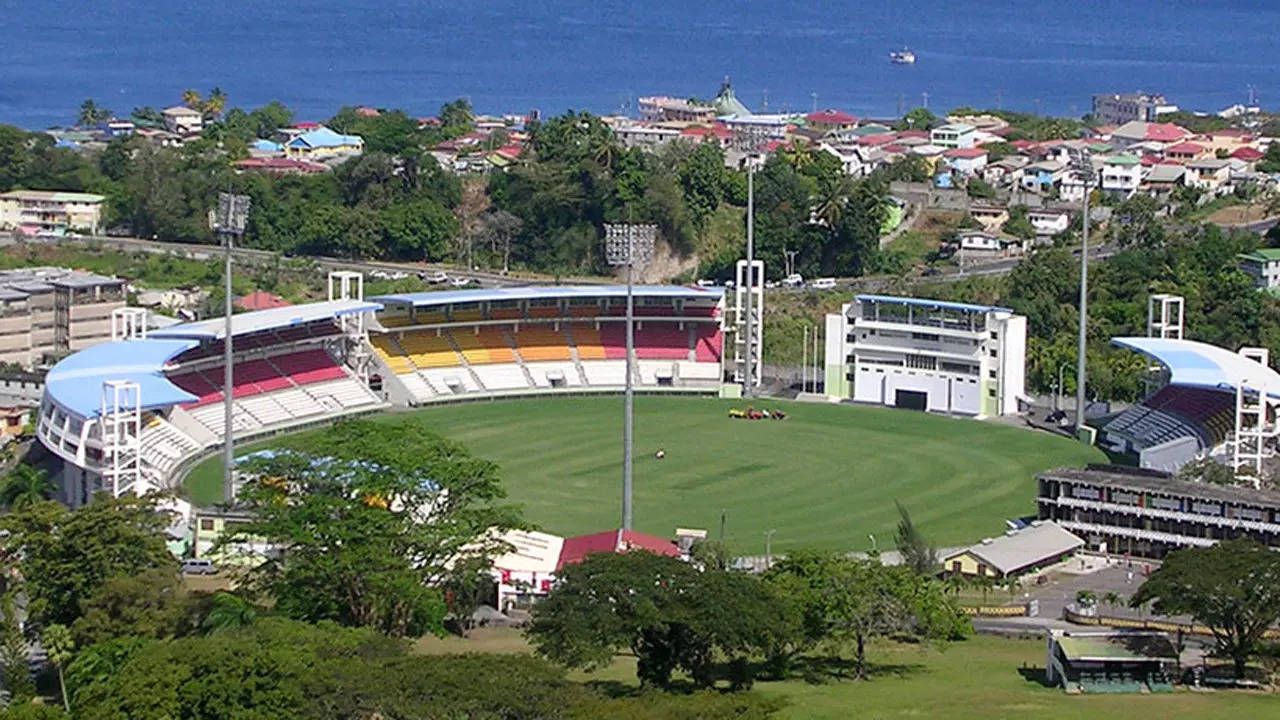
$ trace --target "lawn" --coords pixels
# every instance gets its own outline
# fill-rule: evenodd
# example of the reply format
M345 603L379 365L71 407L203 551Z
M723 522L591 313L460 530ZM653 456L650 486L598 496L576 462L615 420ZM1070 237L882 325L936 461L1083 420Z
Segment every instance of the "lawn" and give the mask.
M950 720L1130 720L1137 717L1183 720L1280 717L1280 701L1270 694L1239 692L1194 693L1182 690L1169 695L1118 695L1068 696L1059 689L1042 686L1045 645L1042 640L978 636L940 650L927 646L900 645L887 642L873 643L868 653L874 672L868 682L831 677L824 682L806 682L800 679L755 684L757 693L786 698L787 706L779 717L797 720L843 720L847 718L943 718ZM427 638L419 642L415 649L425 653L488 652L528 652L528 645L515 630L479 629L468 640ZM575 680L635 687L634 659L620 656L613 665L595 674L572 673Z
M813 545L833 549L865 549L874 534L881 546L889 545L897 520L894 499L904 504L927 535L939 545L963 544L1003 532L1003 519L1034 513L1035 473L1045 469L1105 460L1101 452L1066 439L998 424L872 407L761 401L757 406L785 408L790 417L782 421L729 420L727 410L748 404L707 398L641 396L636 400L635 521L639 530L670 537L675 527L704 528L717 538L723 512L727 542L736 553L763 553L765 531L775 529L774 550ZM550 397L544 398L462 404L380 416L379 422L411 422L463 443L476 455L498 462L511 499L522 505L527 519L556 534L578 534L618 527L622 399L618 397ZM214 458L197 467L187 481L193 499L200 504L219 498L220 458ZM654 458L657 449L666 449L666 459Z

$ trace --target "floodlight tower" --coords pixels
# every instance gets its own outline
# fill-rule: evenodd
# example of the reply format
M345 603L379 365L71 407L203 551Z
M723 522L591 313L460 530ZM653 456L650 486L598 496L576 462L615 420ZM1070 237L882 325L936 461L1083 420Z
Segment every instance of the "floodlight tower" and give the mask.
M1077 382L1075 424L1075 434L1079 437L1085 425L1085 402L1087 377L1086 369L1088 268L1088 242L1090 225L1089 198L1095 174L1090 153L1085 149L1073 149L1070 154L1070 164L1074 173L1083 180L1084 187L1082 213L1082 234L1079 300L1079 312L1077 361Z
M754 177L759 161L761 149L768 140L768 130L758 125L747 125L735 130L733 146L745 154L745 164L747 172L747 217L745 295L744 352L743 393L747 398L755 394L754 364L756 339L753 330L754 309L752 301L756 270L754 255Z
M232 252L237 239L242 238L245 231L250 204L249 196L220 192L213 222L213 230L224 246L224 310L225 314L224 363L224 461L223 500L229 503L234 497L234 455L233 422L234 405L233 390L233 293L232 289L233 263Z
M632 530L633 516L632 496L633 482L633 378L634 356L633 275L636 264L646 264L652 256L657 232L656 224L607 224L605 228L607 261L611 266L625 266L627 287L626 302L626 371L624 405L622 514L622 529Z

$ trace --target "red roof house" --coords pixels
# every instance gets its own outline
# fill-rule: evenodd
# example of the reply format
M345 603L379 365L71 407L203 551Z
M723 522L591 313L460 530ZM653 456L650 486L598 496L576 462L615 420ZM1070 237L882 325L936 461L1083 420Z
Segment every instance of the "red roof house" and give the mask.
M1191 142L1180 142L1165 148L1164 153L1169 159L1186 160L1192 160L1198 158L1206 152L1205 146Z
M288 306L292 304L272 293L256 290L235 300L235 304L237 308L247 311L264 310Z
M889 145L897 141L898 137L896 133L882 133L884 134L868 135L857 138L856 144L869 147L877 147Z
M1231 153L1230 157L1240 160L1247 163L1252 163L1260 160L1266 155L1261 151L1248 145L1237 149Z
M858 117L835 109L828 109L810 113L805 116L806 125L819 130L844 130L853 128L858 124Z
M629 530L617 529L592 534L573 537L565 539L561 551L557 565L557 571L567 565L580 562L589 555L597 553L623 553L635 550L642 550L671 557L680 557L680 551L672 540Z

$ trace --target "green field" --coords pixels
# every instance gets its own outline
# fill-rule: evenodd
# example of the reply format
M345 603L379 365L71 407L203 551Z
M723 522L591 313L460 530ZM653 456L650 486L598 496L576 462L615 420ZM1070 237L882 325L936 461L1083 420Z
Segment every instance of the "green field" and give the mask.
M778 717L797 720L844 720L848 718L938 718L951 720L1129 720L1140 717L1176 720L1215 720L1219 718L1280 718L1280 703L1271 693L1243 692L1195 693L1181 690L1171 694L1068 696L1061 689L1042 686L1045 645L1041 639L1014 639L980 635L942 649L875 641L868 650L873 676L866 682L828 676L825 682L807 682L799 678L778 682L756 682L755 692L785 698L787 705ZM468 652L529 653L529 646L515 630L486 628L473 632L471 638L423 638L415 649L426 654ZM599 682L624 688L636 687L634 658L620 655L611 666L592 674L574 672L571 677L582 682Z
M748 404L715 399L662 396L636 399L635 524L639 530L670 537L675 527L704 528L717 538L723 511L726 519L726 541L739 553L763 553L765 531L775 528L774 551L803 546L862 550L874 534L881 547L890 545L897 516L893 501L902 501L931 540L943 546L969 543L1003 531L1003 519L1034 513L1035 472L1054 467L1106 460L1101 452L1066 439L999 424L880 408L764 401L757 406L784 408L790 417L783 421L729 420L727 410ZM527 519L551 532L575 535L619 526L621 397L549 397L443 406L380 416L380 422L411 422L463 443L476 455L498 462L511 499L523 506ZM193 501L206 504L220 498L221 459L213 458L194 469L187 482ZM653 458L659 447L667 451L664 461Z

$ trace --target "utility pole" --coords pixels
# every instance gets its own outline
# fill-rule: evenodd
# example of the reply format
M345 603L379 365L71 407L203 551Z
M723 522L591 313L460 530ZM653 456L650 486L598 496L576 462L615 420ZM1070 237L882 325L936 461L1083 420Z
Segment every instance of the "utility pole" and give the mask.
M1090 218L1089 211L1089 200L1094 173L1091 159L1087 150L1078 150L1072 153L1072 165L1077 175L1083 179L1084 189L1082 207L1082 235L1079 298L1079 311L1077 361L1077 385L1076 392L1075 432L1078 438L1085 427L1085 403L1087 378L1086 359L1087 337L1088 295L1088 263Z
M923 102L922 106L924 109L928 109L928 102L929 94L927 91L922 93L922 102Z
M212 225L216 235L220 238L224 247L224 379L224 458L223 498L226 503L234 500L235 490L234 482L235 472L233 419L234 414L233 341L233 248L236 238L241 238L245 231L250 204L249 196L220 192Z
M748 191L746 249L746 272L744 278L745 304L744 343L745 358L743 378L744 382L743 393L744 397L752 397L755 393L755 354L753 291L755 281L754 250L754 177L759 150L764 141L765 131L758 127L748 127L739 131L734 141L735 147L745 152Z
M767 570L772 567L772 539L777 529L770 529L764 533L766 542L765 564Z
M805 392L807 388L807 383L808 358L807 356L809 344L808 333L809 328L806 324L803 328L802 353L801 382L801 393Z
M817 114L818 108L818 95L815 91L811 93L812 103L812 112Z
M786 272L787 276L791 276L796 271L794 270L795 264L795 258L799 251L789 250L784 250L784 254L787 259L787 263Z
M610 224L605 226L606 240L606 257L609 264L615 266L625 266L627 286L626 301L626 371L624 403L622 510L622 529L631 530L633 525L633 409L634 396L633 385L634 363L633 269L636 263L647 263L652 255L657 229L655 225Z

